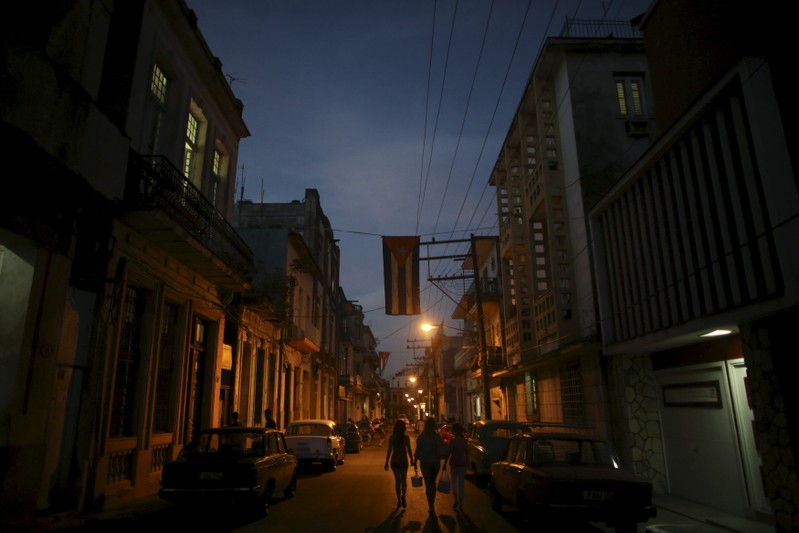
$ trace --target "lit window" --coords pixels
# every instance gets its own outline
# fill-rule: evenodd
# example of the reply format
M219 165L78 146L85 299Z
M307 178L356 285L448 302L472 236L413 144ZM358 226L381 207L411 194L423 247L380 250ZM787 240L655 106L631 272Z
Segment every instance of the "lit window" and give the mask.
M157 65L153 65L153 70L151 84L151 91L153 95L161 104L165 103L167 80L165 75Z
M624 117L639 117L644 115L644 111L642 91L642 83L640 78L623 78L616 80L616 94L618 102L620 115Z
M185 177L191 179L193 174L194 162L196 157L197 149L199 123L196 117L190 112L188 119L184 152L184 166L183 170Z

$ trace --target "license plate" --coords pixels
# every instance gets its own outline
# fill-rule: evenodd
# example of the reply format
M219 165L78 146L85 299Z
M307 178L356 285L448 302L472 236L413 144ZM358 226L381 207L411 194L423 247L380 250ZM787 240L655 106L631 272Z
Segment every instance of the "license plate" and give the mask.
M590 501L610 501L615 499L615 493L612 491L588 490L583 490L583 500Z
M199 476L201 480L221 480L223 476L222 477L222 472L200 472L200 476Z

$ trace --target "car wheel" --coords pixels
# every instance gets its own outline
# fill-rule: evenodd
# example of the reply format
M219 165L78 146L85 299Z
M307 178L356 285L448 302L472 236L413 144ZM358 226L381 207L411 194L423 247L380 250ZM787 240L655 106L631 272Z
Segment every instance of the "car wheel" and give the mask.
M490 486L489 496L490 494L490 505L492 510L498 513L502 512L503 502L501 497L492 483Z
M284 491L284 498L291 498L295 496L296 492L297 482L296 475L293 475L291 481Z
M520 523L527 529L531 529L534 525L544 530L561 529L551 522L549 517L537 517L534 524L532 513L533 513L533 508L527 499L527 497L523 492L519 492L516 497L516 506L519 513ZM574 530L575 528L566 527L564 530Z
M273 492L275 487L274 480L270 480L261 496L256 502L255 511L258 517L264 517L268 516L269 512L269 506Z
M335 471L337 466L337 461L335 458L329 460L327 466L329 471Z

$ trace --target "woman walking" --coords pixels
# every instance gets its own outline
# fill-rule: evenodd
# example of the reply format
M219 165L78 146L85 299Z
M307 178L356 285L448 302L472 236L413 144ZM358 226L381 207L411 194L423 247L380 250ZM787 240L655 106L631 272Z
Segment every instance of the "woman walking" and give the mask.
M424 428L417 438L414 465L415 469L419 463L424 483L429 509L429 513L435 514L435 500L437 488L437 478L440 466L441 456L441 451L443 448L443 441L440 435L437 431L437 425L435 419L431 417L425 421Z
M406 432L406 426L405 422L401 420L397 420L394 425L393 431L389 439L384 470L388 470L390 463L395 481L395 489L397 497L397 509L401 506L405 508L406 504L407 474L410 462L413 462L413 453L411 448L410 439Z
M445 469L449 463L451 475L452 492L454 500L453 509L463 509L463 503L465 483L465 477L467 469L467 441L464 435L464 428L462 424L455 422L452 427L453 438L450 444L450 452L444 464Z

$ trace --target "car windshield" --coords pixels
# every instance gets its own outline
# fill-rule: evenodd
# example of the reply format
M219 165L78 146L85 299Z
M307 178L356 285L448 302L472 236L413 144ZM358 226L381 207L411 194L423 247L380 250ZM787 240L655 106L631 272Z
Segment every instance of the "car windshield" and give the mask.
M533 463L539 465L573 465L617 467L618 463L608 442L598 440L586 439L554 438L529 440L528 452L533 459Z
M237 431L235 432L210 432L202 433L184 448L182 453L187 456L215 455L264 456L264 434L259 432L247 432Z
M286 436L330 436L332 432L331 428L329 426L321 424L293 424L288 427L286 431Z

